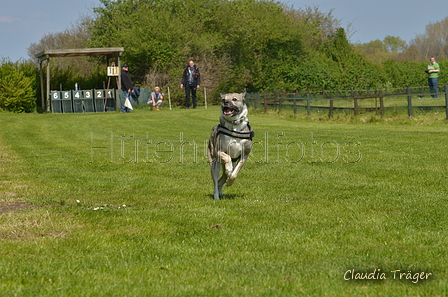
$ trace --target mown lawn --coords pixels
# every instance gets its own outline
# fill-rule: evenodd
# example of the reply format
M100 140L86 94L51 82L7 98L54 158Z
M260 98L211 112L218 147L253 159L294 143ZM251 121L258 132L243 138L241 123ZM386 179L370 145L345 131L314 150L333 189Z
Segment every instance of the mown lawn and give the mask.
M0 292L5 296L445 296L448 288L447 246L448 238L447 121L428 117L365 123L361 120L337 121L285 118L253 112L248 115L256 134L253 153L233 186L225 189L225 198L215 202L205 149L211 128L218 123L219 108L151 112L141 108L130 114L0 114ZM352 280L361 273L386 278L378 280ZM427 280L415 279L423 271Z

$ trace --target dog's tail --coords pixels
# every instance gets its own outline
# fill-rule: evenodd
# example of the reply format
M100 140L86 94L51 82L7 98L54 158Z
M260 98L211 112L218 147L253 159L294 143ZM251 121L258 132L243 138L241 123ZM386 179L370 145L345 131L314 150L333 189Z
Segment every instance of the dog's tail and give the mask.
M217 144L216 143L218 136L218 129L219 125L217 125L213 127L210 137L208 145L208 158L210 163L217 159L216 152L215 148Z

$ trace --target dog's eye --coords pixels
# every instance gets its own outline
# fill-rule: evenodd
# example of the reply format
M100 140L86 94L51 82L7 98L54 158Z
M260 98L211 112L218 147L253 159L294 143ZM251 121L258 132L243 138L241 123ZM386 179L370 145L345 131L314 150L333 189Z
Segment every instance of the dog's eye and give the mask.
M234 98L231 100L236 101L237 101L237 98Z

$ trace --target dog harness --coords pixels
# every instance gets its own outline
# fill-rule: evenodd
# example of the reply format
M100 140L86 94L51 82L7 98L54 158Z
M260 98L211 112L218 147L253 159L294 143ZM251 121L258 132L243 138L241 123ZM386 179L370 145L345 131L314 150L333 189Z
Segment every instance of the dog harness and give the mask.
M235 138L244 139L248 139L252 140L252 139L254 136L254 132L248 122L247 125L248 129L249 127L249 131L247 132L242 132L230 130L224 126L220 124L218 126L218 134L221 133L225 135L230 136Z

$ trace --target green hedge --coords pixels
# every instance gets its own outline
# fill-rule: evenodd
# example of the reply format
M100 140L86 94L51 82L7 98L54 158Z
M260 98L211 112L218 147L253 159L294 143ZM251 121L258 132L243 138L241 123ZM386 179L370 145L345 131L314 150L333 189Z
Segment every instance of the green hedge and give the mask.
M28 75L24 69L20 70L19 64L6 63L0 66L0 109L15 112L33 112L36 105L36 96L37 86L35 77L31 75Z

